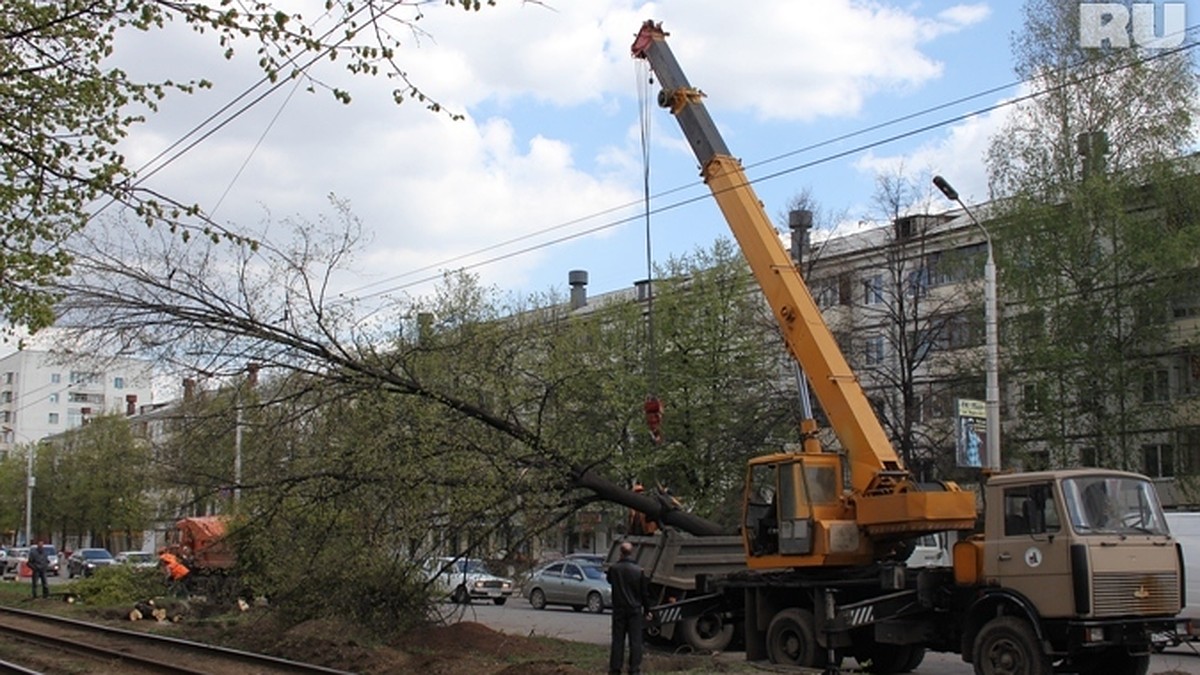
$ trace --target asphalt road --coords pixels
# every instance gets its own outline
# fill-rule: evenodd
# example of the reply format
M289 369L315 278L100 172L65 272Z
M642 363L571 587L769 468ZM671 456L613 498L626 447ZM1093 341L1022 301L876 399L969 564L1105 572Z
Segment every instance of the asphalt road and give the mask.
M594 614L553 607L535 611L524 598L512 598L503 607L477 602L469 606L441 605L450 620L471 621L481 623L501 632L526 636L542 636L595 644L608 644L610 628L610 613ZM1183 646L1152 657L1150 675L1179 674L1200 675L1200 647L1193 649ZM915 672L919 675L970 675L974 670L957 655L930 653ZM729 658L743 658L741 653L729 652ZM851 659L846 665L854 665Z

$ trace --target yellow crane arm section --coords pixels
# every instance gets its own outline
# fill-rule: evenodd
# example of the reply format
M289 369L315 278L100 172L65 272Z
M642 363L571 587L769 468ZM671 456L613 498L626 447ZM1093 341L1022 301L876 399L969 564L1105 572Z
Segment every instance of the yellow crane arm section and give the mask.
M633 56L648 60L662 87L658 102L676 116L702 167L702 175L719 206L775 316L792 357L802 365L814 392L851 462L851 487L856 494L887 492L893 486L906 480L908 475L810 293L744 173L739 161L731 156L703 104L700 92L690 86L665 42L666 34L658 23L645 22L633 46Z

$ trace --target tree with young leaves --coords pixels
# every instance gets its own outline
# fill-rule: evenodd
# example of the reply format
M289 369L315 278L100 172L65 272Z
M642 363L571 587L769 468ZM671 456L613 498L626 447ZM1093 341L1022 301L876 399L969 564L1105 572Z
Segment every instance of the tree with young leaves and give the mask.
M1180 422L1165 402L1178 387L1179 363L1198 342L1194 331L1181 332L1172 311L1191 303L1200 221L1195 216L1200 198L1191 161L1187 157L1197 110L1197 75L1188 51L1115 46L1084 48L1079 45L1079 4L1064 0L1038 0L1025 3L1025 23L1014 44L1018 72L1039 95L1017 107L988 150L988 169L997 200L988 211L998 237L1000 285L1007 302L1003 368L1010 405L1020 412L1021 424L1006 435L1005 460L1031 467L1091 464L1170 475L1177 460L1162 453ZM1153 447L1154 461L1142 451Z
M135 438L128 421L123 415L107 414L92 417L86 425L70 431L38 447L34 468L38 479L34 499L34 532L43 536L58 534L79 538L93 545L123 549L142 544L132 538L152 525L153 515L149 447Z
M53 323L53 279L69 273L72 257L62 244L108 202L118 202L135 211L150 224L159 224L185 238L195 233L217 239L239 240L238 236L206 218L198 206L144 188L118 148L124 137L169 94L186 94L210 84L206 81L136 81L109 60L119 41L130 31L156 31L177 21L213 38L213 47L233 59L243 44L253 49L267 84L300 78L348 103L350 92L325 85L312 68L322 61L340 59L352 74L385 77L395 82L394 101L414 100L434 111L444 112L441 105L419 88L400 64L398 52L410 36L421 35L416 27L424 2L372 0L329 0L321 14L307 18L278 3L170 2L163 0L7 0L0 10L0 116L6 123L0 126L0 221L5 222L5 236L0 248L0 312L9 324L37 330ZM480 9L481 0L446 0L471 11Z
M958 249L963 234L947 230L948 218L930 215L929 179L900 168L877 175L873 209L868 220L881 224L863 232L822 242L805 261L818 302L825 308L842 347L898 454L913 473L926 481L955 475L954 435L948 417L934 419L935 404L959 397L982 398L981 355L969 348L978 344L983 331L979 292L970 284L954 283L954 292L946 292L951 283L981 276L982 260Z

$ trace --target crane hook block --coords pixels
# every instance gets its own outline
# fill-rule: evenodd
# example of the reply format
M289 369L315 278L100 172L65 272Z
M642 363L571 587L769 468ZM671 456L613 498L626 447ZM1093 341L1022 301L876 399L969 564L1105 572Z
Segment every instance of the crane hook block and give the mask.
M654 396L647 396L644 405L644 411L647 425L650 431L651 437L656 444L661 444L663 439L661 427L662 421L662 405L659 399Z

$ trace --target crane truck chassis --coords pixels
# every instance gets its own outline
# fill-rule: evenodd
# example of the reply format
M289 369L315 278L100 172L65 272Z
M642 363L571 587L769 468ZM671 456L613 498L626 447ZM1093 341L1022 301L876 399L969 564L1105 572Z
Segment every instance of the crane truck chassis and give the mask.
M974 493L949 482L931 487L916 483L900 461L737 160L730 155L703 103L703 93L690 85L666 43L661 25L647 20L632 45L633 57L645 59L662 86L657 100L675 116L700 163L701 171L779 323L786 347L803 370L842 447L828 452L816 441L814 420L800 424L805 440L799 449L752 458L747 474L740 527L742 568L706 572L693 564L693 583L678 580L672 557L659 555L647 568L666 602L652 609L658 630L704 617L742 628L747 658L801 666L834 667L849 655L879 674L914 670L928 649L960 654L981 675L1040 675L1053 672L1142 675L1147 671L1155 635L1174 635L1185 592L1182 549L1170 534L1153 484L1145 476L1100 468L985 475L981 527ZM908 568L896 554L913 537L940 531L959 531L949 566Z

